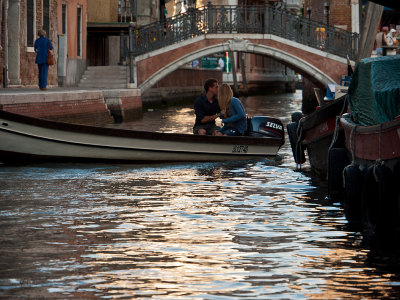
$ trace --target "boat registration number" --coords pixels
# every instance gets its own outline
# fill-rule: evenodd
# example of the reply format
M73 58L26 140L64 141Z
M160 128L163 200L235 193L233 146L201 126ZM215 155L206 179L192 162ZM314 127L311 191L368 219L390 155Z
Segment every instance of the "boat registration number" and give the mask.
M248 146L246 145L234 145L232 149L232 153L247 153L248 151Z

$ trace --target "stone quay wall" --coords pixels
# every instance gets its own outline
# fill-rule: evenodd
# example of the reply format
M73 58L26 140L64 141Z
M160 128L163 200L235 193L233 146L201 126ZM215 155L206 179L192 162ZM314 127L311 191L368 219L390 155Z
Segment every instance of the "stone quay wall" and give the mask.
M43 92L20 90L16 89L5 93L0 93L0 109L6 111L29 116L72 123L98 125L108 123L125 121L133 119L142 113L142 105L140 91L136 89L118 90L106 90L102 91L96 90L70 90L53 89Z

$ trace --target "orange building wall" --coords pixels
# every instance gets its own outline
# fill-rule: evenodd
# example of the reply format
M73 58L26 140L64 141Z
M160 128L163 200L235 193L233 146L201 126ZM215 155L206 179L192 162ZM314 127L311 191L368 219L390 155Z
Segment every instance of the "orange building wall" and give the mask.
M58 34L61 35L62 33L62 4L67 4L67 30L68 52L68 59L72 59L79 58L86 59L86 55L87 23L87 14L88 0L58 0ZM81 45L82 49L82 56L78 57L77 54L77 8L80 6L82 9L82 41Z

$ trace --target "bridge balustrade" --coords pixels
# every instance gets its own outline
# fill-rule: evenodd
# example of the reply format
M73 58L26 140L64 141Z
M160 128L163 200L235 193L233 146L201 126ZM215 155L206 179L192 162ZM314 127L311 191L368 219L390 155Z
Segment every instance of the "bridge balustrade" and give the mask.
M153 23L131 31L131 39L133 47L131 53L134 57L143 54L202 35L212 34L237 33L260 34L271 34L308 46L343 57L347 56L354 61L358 52L359 37L357 33L352 33L335 27L309 20L281 9L267 5L261 6L218 6L210 4L198 9L191 9L184 13L168 19L164 22Z

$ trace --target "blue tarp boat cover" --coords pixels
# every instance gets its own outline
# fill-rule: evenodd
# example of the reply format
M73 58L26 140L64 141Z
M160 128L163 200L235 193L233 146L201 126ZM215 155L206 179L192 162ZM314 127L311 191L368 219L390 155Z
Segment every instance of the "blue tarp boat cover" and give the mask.
M365 58L358 63L354 71L348 91L349 97L349 104L351 112L355 121L364 126L370 126L394 120L396 116L400 115L400 55L388 56L369 58Z

